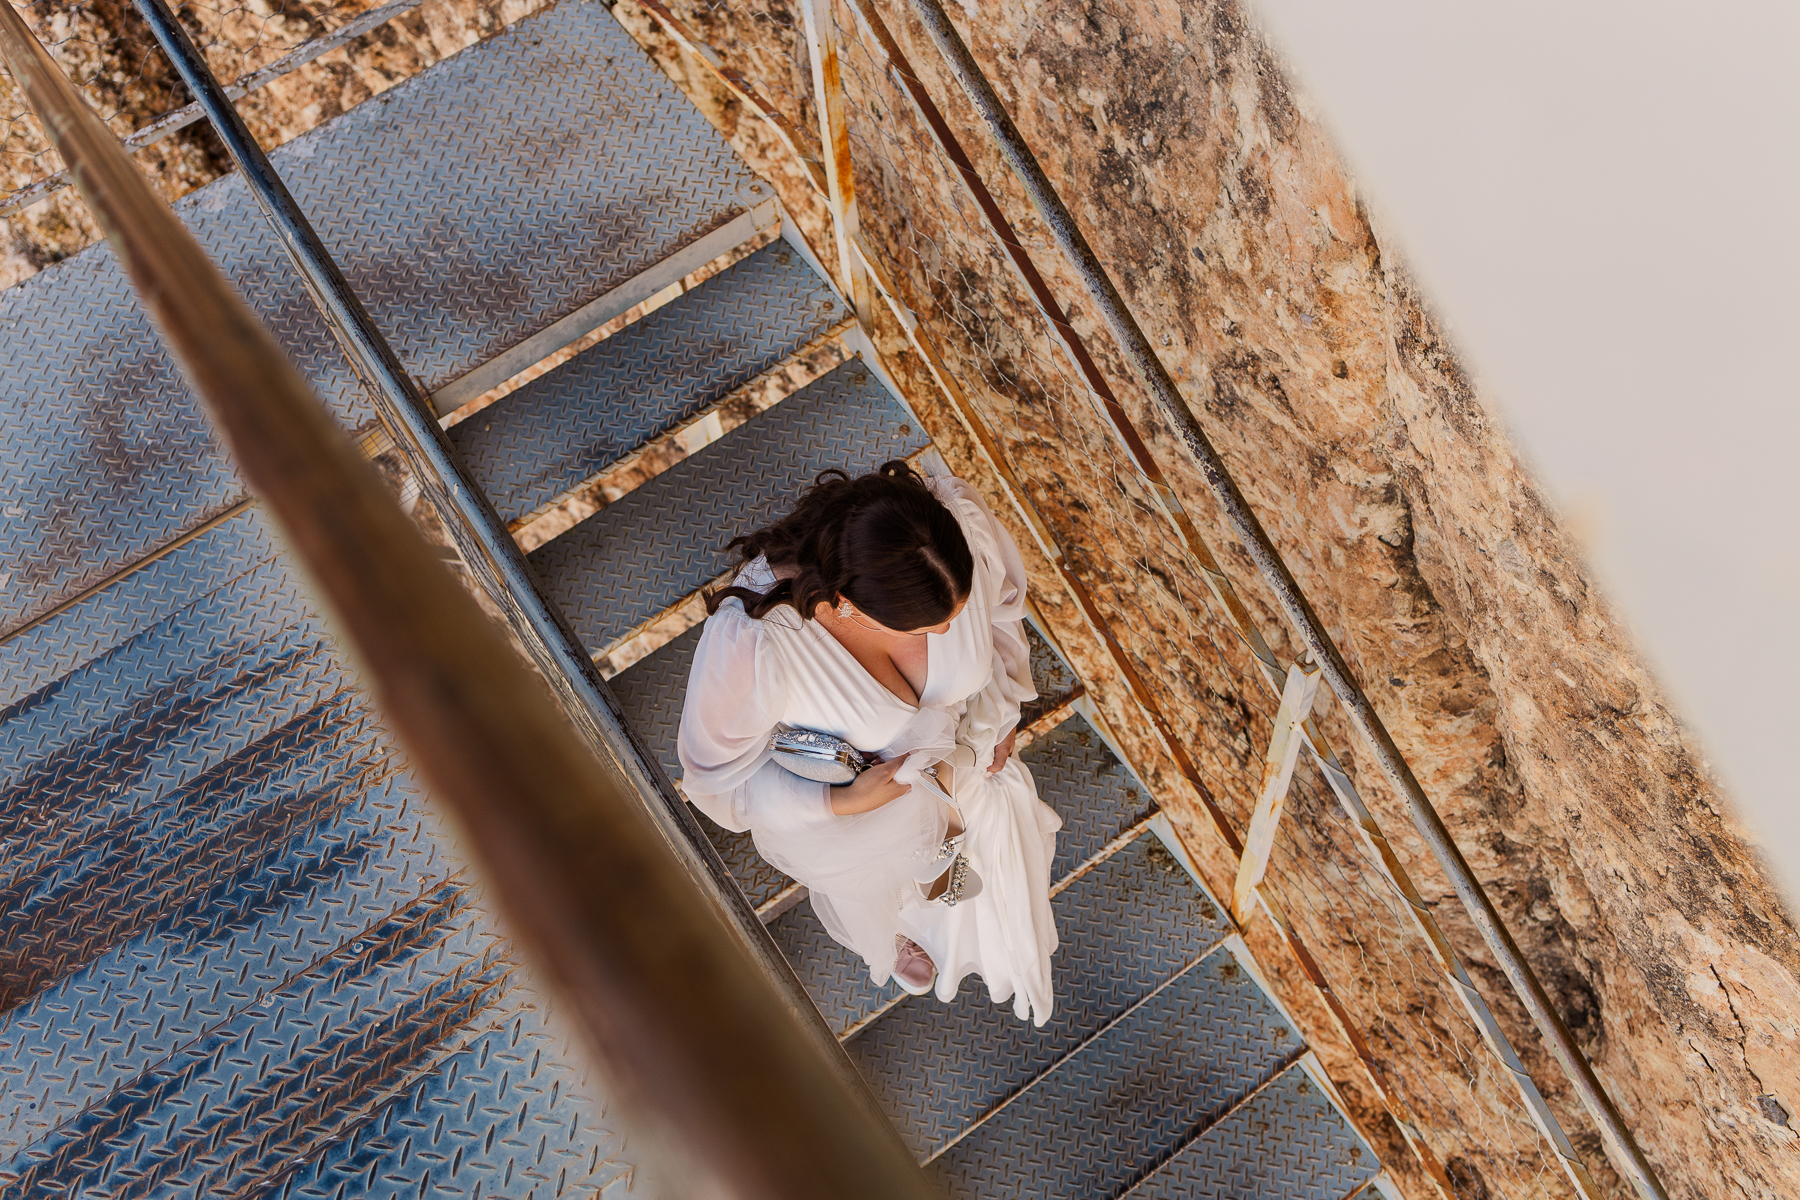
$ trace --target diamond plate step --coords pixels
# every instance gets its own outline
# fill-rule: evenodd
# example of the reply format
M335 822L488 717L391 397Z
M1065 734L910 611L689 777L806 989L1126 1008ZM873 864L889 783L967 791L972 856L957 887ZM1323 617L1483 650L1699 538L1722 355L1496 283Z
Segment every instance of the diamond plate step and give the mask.
M1110 841L1155 811L1149 795L1079 714L1033 742L1019 757L1030 769L1040 794L1063 817L1063 827L1057 836L1057 852L1052 864L1052 879L1060 879L1101 851Z
M721 574L731 565L724 546L731 538L782 515L819 472L836 466L856 475L925 447L927 439L861 361L851 360L657 476L533 553L530 560L549 595L590 648L600 649Z
M503 519L512 520L531 512L775 366L848 315L828 287L784 241L778 240L450 429L449 437Z
M1232 956L1221 947L1101 1031L932 1161L929 1172L950 1197L986 1200L1016 1196L1110 1200L1159 1165L1178 1148L1283 1069L1304 1048L1300 1038Z
M1299 1066L1290 1068L1247 1103L1206 1130L1127 1194L1130 1200L1185 1200L1197 1196L1214 1200L1263 1200L1274 1197L1295 1200L1344 1200L1380 1172L1379 1164L1368 1147Z
M0 1192L8 1196L245 1194L419 1196L422 1185L464 1195L630 1188L635 1168L537 997L520 978L493 918L464 878L465 867L272 544L260 514L252 509L203 534L171 556L41 623L3 646L4 663L25 669L0 716Z
M1212 950L1232 929L1222 913L1201 894L1153 835L1145 834L1052 899L1062 944L1054 960L1056 1012L1042 1030L1016 1019L1008 1006L993 1005L980 985L969 986L947 1007L930 998L908 998L849 1042L846 1048L876 1089L909 1145L923 1158L938 1154L949 1140L1025 1086L1095 1032Z
M1038 697L1021 706L1020 728L1028 727L1075 695L1081 686L1079 678L1057 649L1028 621L1025 627L1030 650L1030 666Z
M597 0L561 0L272 152L274 163L406 366L428 388L457 377L750 209L771 195ZM241 497L243 489L109 250L103 242L0 295L0 472L8 481L7 509L0 516L0 633L12 629L222 512ZM177 211L346 425L361 426L375 413L241 179L232 174L177 202Z

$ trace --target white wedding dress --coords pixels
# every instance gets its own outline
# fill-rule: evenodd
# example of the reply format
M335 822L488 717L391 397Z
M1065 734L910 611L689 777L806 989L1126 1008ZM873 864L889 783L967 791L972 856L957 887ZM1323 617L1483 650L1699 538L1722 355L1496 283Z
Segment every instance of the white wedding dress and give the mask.
M707 620L692 667L679 735L684 794L713 820L732 831L750 830L762 857L808 887L815 911L834 938L862 956L878 986L892 975L896 934L904 933L925 949L939 968L935 994L949 1002L966 974L979 973L996 1003L1012 999L1015 1014L1043 1026L1053 1010L1049 958L1058 945L1047 891L1059 817L1039 800L1029 772L1014 755L1000 772L989 774L995 745L1017 725L1021 702L1035 697L1024 630L1026 579L1018 549L969 485L952 477L927 482L960 522L974 557L974 579L969 601L944 634L929 634L926 681L916 708L880 684L822 627L785 604L758 621L730 598ZM830 812L828 786L790 774L769 757L770 734L778 727L825 731L885 760L924 751L916 763L945 759L954 763L953 798L966 831L963 852L984 883L981 893L954 906L922 900L914 879L939 875L947 864L934 861L947 829L944 805L922 785L873 812L843 817ZM777 580L760 558L738 573L737 585L765 593Z

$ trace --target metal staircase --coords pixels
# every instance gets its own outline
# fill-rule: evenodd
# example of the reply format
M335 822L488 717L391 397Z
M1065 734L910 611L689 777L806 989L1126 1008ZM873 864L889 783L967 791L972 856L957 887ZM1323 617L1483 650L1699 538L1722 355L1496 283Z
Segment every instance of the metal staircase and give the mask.
M653 1194L625 1134L515 962L444 826L426 802L103 246L0 294L0 449L8 475L0 632L0 1195L532 1196ZM563 0L273 153L275 163L405 363L447 413L730 252L759 248L450 428L451 442L504 520L523 521L841 330L849 314L780 220L771 197L595 0ZM1021 1023L972 983L951 1006L881 988L825 934L797 888L757 858L747 838L714 831L719 851L909 1143L951 1197L1346 1197L1386 1181L1219 906L1198 883L1150 795L1108 746L1061 656L1034 631L1039 699L1026 714L1024 760L1058 813L1056 1015L1044 1030ZM727 538L775 515L825 466L863 470L900 455L941 470L919 423L870 362L854 357L687 454L531 553L543 590L596 654L639 634L721 575ZM375 414L241 181L232 176L183 201L178 209L348 427L370 429ZM611 681L635 729L673 773L675 727L697 627L664 643Z

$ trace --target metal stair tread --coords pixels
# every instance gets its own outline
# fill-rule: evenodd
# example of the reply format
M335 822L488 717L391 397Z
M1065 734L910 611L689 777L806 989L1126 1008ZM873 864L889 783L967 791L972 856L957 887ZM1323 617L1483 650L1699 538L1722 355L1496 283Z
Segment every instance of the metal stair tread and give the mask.
M525 515L767 371L841 320L846 312L829 287L784 240L775 241L452 428L450 439L504 521Z
M937 1157L927 1169L951 1197L1056 1196L1079 1200L1111 1200L1163 1162L1193 1136L1290 1064L1305 1046L1275 1006L1223 947L1208 955L1088 1041Z
M906 412L859 360L851 360L625 495L533 553L530 560L549 598L560 607L586 646L597 651L721 574L730 565L724 546L730 538L781 515L820 471L836 466L856 474L922 449L927 440Z
M676 781L682 774L676 751L679 720L690 666L703 626L696 626L647 656L609 682L626 717L647 748ZM726 830L708 821L703 821L709 837L754 908L772 901L791 881L757 854L750 835Z
M253 510L245 509L222 522L207 537L184 544L74 605L0 644L0 721L7 719L10 706L127 641L170 614L277 557L280 551Z
M1013 1016L1010 1006L991 1003L980 983L968 984L948 1007L931 998L909 998L847 1042L849 1053L872 1083L909 1144L922 1158L937 1153L946 1142L1025 1086L1115 1018L1210 951L1232 930L1226 918L1196 887L1152 834L1147 832L1052 899L1062 942L1053 962L1056 1010L1041 1030Z
M1152 813L1153 807L1146 790L1108 748L1084 717L1076 714L1036 740L1019 755L1031 771L1040 794L1063 818L1051 871L1052 880L1060 879L1101 851L1114 838Z
M584 1072L513 967L496 922L468 886L448 831L409 776L289 567L267 555L271 534L254 508L183 546L183 573L98 592L7 645L37 672L35 685L0 711L0 891L0 1171L18 1191L111 1189L122 1177L192 1192L290 1183L299 1193L368 1170L358 1195L416 1196L419 1172L379 1174L403 1152L404 1123L428 1112L444 1161L423 1171L448 1184L452 1152L476 1172L532 1171L602 1184L621 1175L624 1139L580 1085Z
M469 369L760 202L769 193L608 12L601 0L561 0L273 151L273 161L407 367L427 388ZM101 243L0 294L0 320L15 333L0 348L0 464L12 484L0 568L14 582L0 592L0 632L11 629L219 514L244 496L242 486L106 244ZM181 200L175 208L345 425L359 429L375 412L241 178L232 174Z
M1028 620L1024 626L1029 647L1031 673L1038 697L1021 705L1020 729L1027 728L1077 694L1081 688L1080 680L1060 651Z
M1211 1200L1344 1200L1380 1172L1380 1164L1361 1137L1299 1065L1293 1066L1238 1109L1210 1126L1124 1195L1130 1200L1181 1200L1203 1196Z

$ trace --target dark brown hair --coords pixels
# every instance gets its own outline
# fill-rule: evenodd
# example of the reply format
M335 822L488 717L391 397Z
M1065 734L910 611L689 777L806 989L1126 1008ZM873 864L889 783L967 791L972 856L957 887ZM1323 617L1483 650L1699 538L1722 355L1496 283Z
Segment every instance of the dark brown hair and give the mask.
M779 605L789 604L805 619L811 619L818 603L836 604L841 595L874 620L896 631L911 631L944 622L972 590L973 557L958 521L903 459L885 462L876 472L855 478L838 469L822 471L789 515L730 542L746 563L765 555L771 567L796 569L795 577L778 581L766 594L733 585L707 595L709 614L728 598L739 598L749 616L760 618Z

